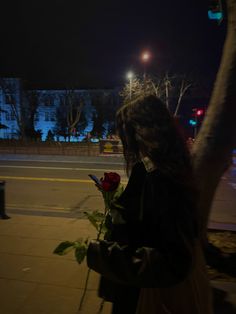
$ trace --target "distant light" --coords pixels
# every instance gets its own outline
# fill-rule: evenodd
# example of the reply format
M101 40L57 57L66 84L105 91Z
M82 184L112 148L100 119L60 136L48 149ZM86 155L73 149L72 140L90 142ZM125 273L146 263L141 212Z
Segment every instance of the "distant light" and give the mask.
M202 109L198 109L196 112L197 117L198 116L201 116L204 112Z
M99 141L99 139L97 138L92 138L89 140L93 143L98 143Z
M141 59L142 57L142 61L144 62L147 62L150 58L150 53L146 51L146 52L143 53Z
M215 12L211 10L208 10L208 17L209 19L221 21L223 19L223 15L222 11L217 11Z
M197 125L197 122L195 120L191 119L190 118L189 123L190 125L195 126Z
M127 79L131 80L134 76L133 72L129 71L127 74Z

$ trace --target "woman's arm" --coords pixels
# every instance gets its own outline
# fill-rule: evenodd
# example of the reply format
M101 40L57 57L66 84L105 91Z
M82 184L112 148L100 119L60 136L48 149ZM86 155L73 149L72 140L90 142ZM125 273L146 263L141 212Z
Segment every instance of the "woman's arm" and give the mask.
M92 242L89 246L87 257L88 267L92 269L113 281L119 283L141 287L165 287L176 284L185 279L191 268L193 260L194 242L194 219L192 211L192 205L185 194L185 188L162 175L157 172L152 172L146 178L143 187L143 211L142 220L129 224L128 240L124 246L120 242L96 241ZM140 197L138 194L137 197L140 203Z
M167 287L178 283L185 279L191 268L193 257L193 248L183 236L180 231L177 236L175 233L175 238L167 239L163 242L164 247L161 251L156 248L144 247L136 248L136 249L127 245L120 245L116 242L98 241L92 241L89 246L87 256L87 261L88 267L101 274L111 280L118 283L140 287Z

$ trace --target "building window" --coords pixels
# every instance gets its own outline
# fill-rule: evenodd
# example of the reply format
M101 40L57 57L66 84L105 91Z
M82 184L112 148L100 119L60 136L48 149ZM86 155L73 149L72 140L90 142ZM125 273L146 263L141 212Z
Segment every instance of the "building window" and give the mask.
M49 121L50 116L49 118L49 112L45 112L45 121Z
M55 112L51 112L50 115L50 121L56 121L56 116Z
M35 114L35 118L34 119L35 121L39 121L39 113L37 111Z
M12 110L10 114L10 118L13 122L15 119L15 115L13 111Z
M7 115L5 117L8 122L10 119L10 115L8 111L5 113Z
M54 104L54 98L51 96L47 96L46 98L45 96L44 105L48 107L55 105Z

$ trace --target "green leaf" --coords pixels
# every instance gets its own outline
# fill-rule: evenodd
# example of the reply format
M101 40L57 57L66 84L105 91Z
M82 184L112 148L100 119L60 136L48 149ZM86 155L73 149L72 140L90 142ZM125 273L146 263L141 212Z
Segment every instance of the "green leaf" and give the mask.
M84 242L85 243L81 243L77 242L75 246L76 246L75 251L75 257L78 263L81 264L85 258L87 254L88 245Z
M100 225L103 221L105 219L105 215L103 213L96 211L95 211L91 213L85 212L83 213L85 214L87 218L90 222L96 229L98 232L100 228Z
M114 202L115 201L120 197L124 190L124 186L121 184L119 184L118 188L117 188L113 197Z
M119 195L119 196L123 193L124 189L124 186L121 184L120 183L115 192L115 195Z
M64 255L71 251L74 247L74 243L76 242L67 241L63 241L65 242L62 242L57 246L53 252L55 254L60 255Z

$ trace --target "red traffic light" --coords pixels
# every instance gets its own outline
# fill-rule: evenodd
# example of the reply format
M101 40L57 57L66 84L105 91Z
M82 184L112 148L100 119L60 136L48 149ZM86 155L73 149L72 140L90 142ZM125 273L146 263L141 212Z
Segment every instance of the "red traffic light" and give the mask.
M196 115L199 116L203 115L204 111L203 109L197 109L196 111Z

